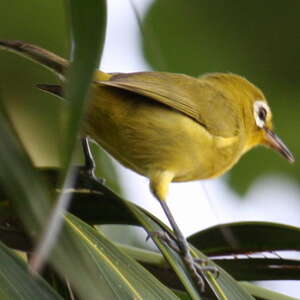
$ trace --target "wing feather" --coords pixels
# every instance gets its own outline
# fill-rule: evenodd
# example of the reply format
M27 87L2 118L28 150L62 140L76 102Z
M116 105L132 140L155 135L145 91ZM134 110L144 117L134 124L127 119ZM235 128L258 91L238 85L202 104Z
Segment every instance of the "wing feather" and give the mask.
M101 85L113 87L126 90L143 95L153 100L161 103L186 115L198 122L213 134L217 136L229 137L237 135L239 125L236 113L232 104L220 90L216 88L209 82L205 80L196 78L182 74L159 72L140 72L136 73L120 73L112 75L108 81L98 81Z

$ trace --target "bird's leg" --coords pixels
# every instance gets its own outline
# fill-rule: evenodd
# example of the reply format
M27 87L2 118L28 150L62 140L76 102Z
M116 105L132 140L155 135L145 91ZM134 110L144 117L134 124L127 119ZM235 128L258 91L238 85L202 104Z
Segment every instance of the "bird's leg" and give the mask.
M203 280L202 272L207 271L211 271L211 268L208 266L200 266L196 260L192 257L186 240L178 226L166 202L166 198L168 193L168 189L169 183L174 179L174 173L167 171L158 170L151 173L150 180L150 187L153 193L159 201L165 213L174 232L176 240L175 239L176 245L174 245L174 241L169 238L171 237L164 235L160 239L165 242L182 257L183 261L191 273L201 291L203 291L205 287L204 278ZM159 233L153 233L149 235L156 235L160 237ZM204 261L201 262L204 264Z
M188 244L186 240L178 226L168 206L165 201L160 201L160 203L167 217L174 232L179 250L179 254L180 254L185 264L191 271L193 276L196 281L197 284L202 292L204 291L205 285L204 279L202 277L201 272L207 270L203 270L200 266L195 266L197 265L195 261L191 255L189 249ZM168 241L164 239L162 239L166 241L168 245L176 251L172 245L172 241Z
M88 176L94 179L94 180L103 184L105 182L103 182L104 180L96 177L95 172L96 165L90 149L89 142L87 137L85 137L81 139L85 163L84 164L84 172L86 172Z
M160 203L164 211L164 212L168 219L176 237L176 241L180 251L183 256L184 256L188 255L189 251L188 245L186 240L178 226L166 202L167 201L160 201Z

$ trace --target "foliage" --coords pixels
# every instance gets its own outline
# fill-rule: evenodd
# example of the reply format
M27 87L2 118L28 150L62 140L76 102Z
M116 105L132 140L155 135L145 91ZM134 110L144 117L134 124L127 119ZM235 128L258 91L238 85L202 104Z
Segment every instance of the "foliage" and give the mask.
M173 237L170 229L145 210L121 198L104 185L86 173L84 167L68 167L73 158L75 141L91 75L103 43L105 12L105 1L91 1L87 4L76 0L67 2L64 7L60 1L53 0L49 2L30 1L14 3L1 2L0 8L7 13L7 18L1 20L0 33L1 39L18 39L37 44L67 57L68 41L72 41L71 71L68 75L67 96L73 100L71 105L66 107L36 89L36 83L52 82L56 80L44 70L26 60L4 52L0 52L1 66L0 79L2 91L0 111L0 153L0 241L0 299L233 299L292 299L257 287L249 283L241 283L236 280L299 279L299 261L280 258L255 259L245 256L242 260L231 255L253 252L284 250L299 250L299 245L292 242L299 239L299 229L279 224L263 223L244 223L220 225L194 235L189 240L193 255L209 266L217 266L220 274L213 274L208 271L203 272L206 287L204 292L200 292L176 251L160 240L158 236L152 235L160 253L114 243L92 226L107 224L135 225L143 228L149 233L164 232ZM64 199L64 195L70 196L72 201L48 260L47 268L40 274L31 274L27 260L16 255L12 249L17 249L30 255L44 229L56 199ZM38 137L46 135L49 141L61 130L66 138L57 142L62 151L61 157L65 169L55 167L51 169L37 168L36 163L57 162L56 158L47 154L56 148L50 143L42 144ZM40 20L40 27L30 22L37 14ZM74 181L64 181L62 175L70 174ZM256 232L263 232L267 237L262 241ZM61 114L66 120L65 127L61 127ZM112 173L110 165L101 171ZM235 244L229 237L234 232ZM43 126L47 121L51 126Z

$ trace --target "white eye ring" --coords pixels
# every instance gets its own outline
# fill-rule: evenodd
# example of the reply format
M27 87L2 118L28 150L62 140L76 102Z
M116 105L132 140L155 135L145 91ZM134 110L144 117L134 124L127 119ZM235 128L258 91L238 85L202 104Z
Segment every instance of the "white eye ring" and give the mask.
M257 100L259 101L255 101L253 105L253 111L256 124L259 128L263 128L265 124L265 119L261 119L260 116L260 112L262 108L265 109L267 117L270 112L270 109L266 102L261 100Z

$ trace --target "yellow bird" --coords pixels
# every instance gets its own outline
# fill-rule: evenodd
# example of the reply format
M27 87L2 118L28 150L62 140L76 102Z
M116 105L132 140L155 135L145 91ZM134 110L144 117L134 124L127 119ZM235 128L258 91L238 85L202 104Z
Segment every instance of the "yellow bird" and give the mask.
M191 259L186 242L175 222L166 204L167 195L170 182L179 182L217 177L227 171L249 150L258 145L262 145L273 148L291 162L295 161L293 155L272 130L272 114L270 108L262 91L243 77L229 73L214 73L195 78L188 75L159 72L149 72L108 74L97 70L91 86L90 97L83 124L83 134L94 140L123 165L149 178L151 190L162 206L175 232L179 248L189 263ZM1 41L0 46L26 56L48 67L63 76L68 65L67 61L41 48L18 41ZM62 93L58 86L40 85L42 89L61 95Z

